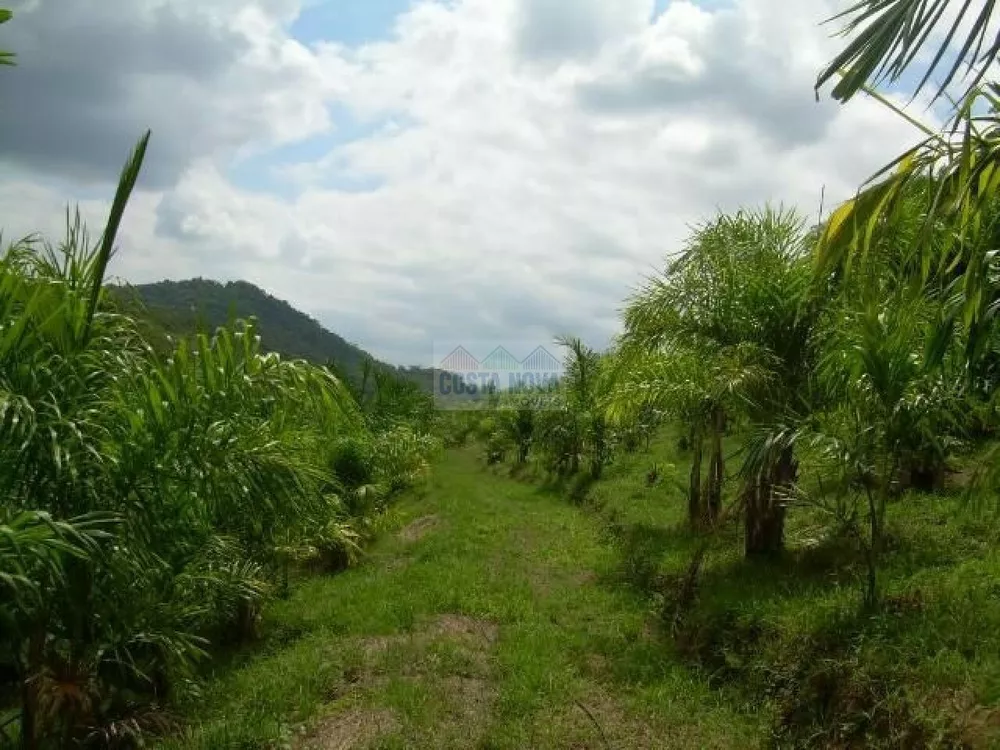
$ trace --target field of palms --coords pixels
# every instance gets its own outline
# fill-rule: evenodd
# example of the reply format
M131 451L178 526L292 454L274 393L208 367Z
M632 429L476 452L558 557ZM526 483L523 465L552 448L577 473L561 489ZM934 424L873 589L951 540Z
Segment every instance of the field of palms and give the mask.
M0 257L0 742L30 750L79 747L548 747L779 746L988 747L1000 745L1000 613L997 437L1000 430L1000 273L995 246L1000 233L1000 90L983 82L1000 50L987 42L996 4L965 2L953 20L945 0L861 2L846 14L853 36L819 81L841 76L834 95L844 101L863 91L908 119L926 137L816 224L785 208L746 209L708 217L626 303L620 333L603 352L565 336L565 377L551 387L487 393L478 411L436 413L430 393L369 363L354 380L336 362L321 366L263 352L253 319L151 345L139 311L123 306L105 286L107 267L151 137L147 132L126 163L103 231L95 242L71 214L62 242L15 240ZM946 129L926 128L869 86L923 65L922 89L943 60L952 63L936 99L954 96ZM943 24L941 55L919 55L932 27Z

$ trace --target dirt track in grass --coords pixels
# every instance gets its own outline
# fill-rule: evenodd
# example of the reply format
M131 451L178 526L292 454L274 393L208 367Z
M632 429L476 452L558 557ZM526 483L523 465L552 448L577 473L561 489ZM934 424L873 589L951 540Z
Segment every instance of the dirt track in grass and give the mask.
M304 581L288 601L276 603L268 610L264 648L246 661L221 670L182 736L167 746L206 748L240 747L349 748L586 748L754 747L762 740L760 721L739 712L673 659L646 600L620 582L620 563L597 517L533 486L487 472L472 451L449 453L423 491L406 496L393 511L395 529L383 534L362 565L339 576Z

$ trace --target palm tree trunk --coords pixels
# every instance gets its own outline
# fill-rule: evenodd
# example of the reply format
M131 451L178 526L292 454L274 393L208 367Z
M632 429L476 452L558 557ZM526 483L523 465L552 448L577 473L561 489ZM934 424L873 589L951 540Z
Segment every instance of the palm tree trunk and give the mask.
M20 744L21 750L35 750L39 747L38 726L38 678L41 670L46 634L44 624L39 624L29 637L27 658L25 666L21 688L21 709ZM45 618L41 618L40 623L44 623Z
M704 496L704 521L706 526L713 526L720 513L722 505L722 488L724 477L724 460L722 444L722 436L725 429L726 418L724 410L720 407L716 407L712 412L711 421L711 448L709 472L706 481Z
M770 469L763 471L756 481L749 484L744 494L745 510L745 553L746 557L771 556L782 553L784 542L785 497L797 478L797 463L792 449L788 447L781 451Z
M691 431L692 462L689 485L688 506L689 524L695 528L701 525L702 517L701 482L701 468L703 449L703 438L701 426L696 424Z
M869 487L867 494L869 510L870 538L866 551L867 573L867 582L864 599L865 609L874 610L878 603L878 581L877 577L878 557L880 550L882 537L881 528L881 520L874 494Z
M593 427L594 439L593 452L591 462L591 477L595 480L600 479L602 474L605 456L606 446L606 425L604 419L600 418L596 418Z
M22 704L21 709L20 744L21 750L33 750L37 749L36 732L36 709L35 692L27 676L22 683Z
M898 458L893 457L889 462L889 467L882 469L882 478L877 487L877 491L873 491L871 487L866 488L868 501L870 540L867 550L868 576L867 586L865 594L865 606L871 610L877 607L879 600L877 569L880 556L883 550L884 538L885 514L891 490L891 483L899 468Z

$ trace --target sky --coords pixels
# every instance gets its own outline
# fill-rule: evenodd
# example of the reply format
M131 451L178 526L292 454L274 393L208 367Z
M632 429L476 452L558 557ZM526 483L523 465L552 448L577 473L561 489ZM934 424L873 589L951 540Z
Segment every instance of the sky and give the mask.
M842 44L822 22L838 8L833 0L189 0L8 0L16 19L0 28L0 47L18 54L18 67L0 71L0 225L5 239L37 231L57 241L68 204L77 205L97 235L129 148L147 127L154 131L145 167L122 228L111 275L135 283L195 277L253 282L381 358L397 364L432 364L436 341L532 340L547 346L558 335L573 334L600 348L618 331L622 302L684 244L691 228L719 211L781 203L811 217L852 194L860 182L918 138L910 125L873 100L857 98L845 107L813 93L814 76Z

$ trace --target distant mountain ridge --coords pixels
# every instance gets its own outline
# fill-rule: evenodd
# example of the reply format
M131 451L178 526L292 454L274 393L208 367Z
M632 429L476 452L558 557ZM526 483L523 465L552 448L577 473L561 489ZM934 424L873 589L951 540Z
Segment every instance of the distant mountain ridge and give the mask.
M262 347L288 358L301 359L322 365L332 361L349 376L358 377L365 359L371 356L361 348L325 328L315 319L249 282L241 281L223 283L201 278L179 281L164 281L148 284L114 287L114 295L128 304L140 303L152 328L170 336L183 336L199 330L210 332L234 319L256 317L259 326ZM432 376L431 371L418 368L402 368L376 361L380 366L423 381Z

